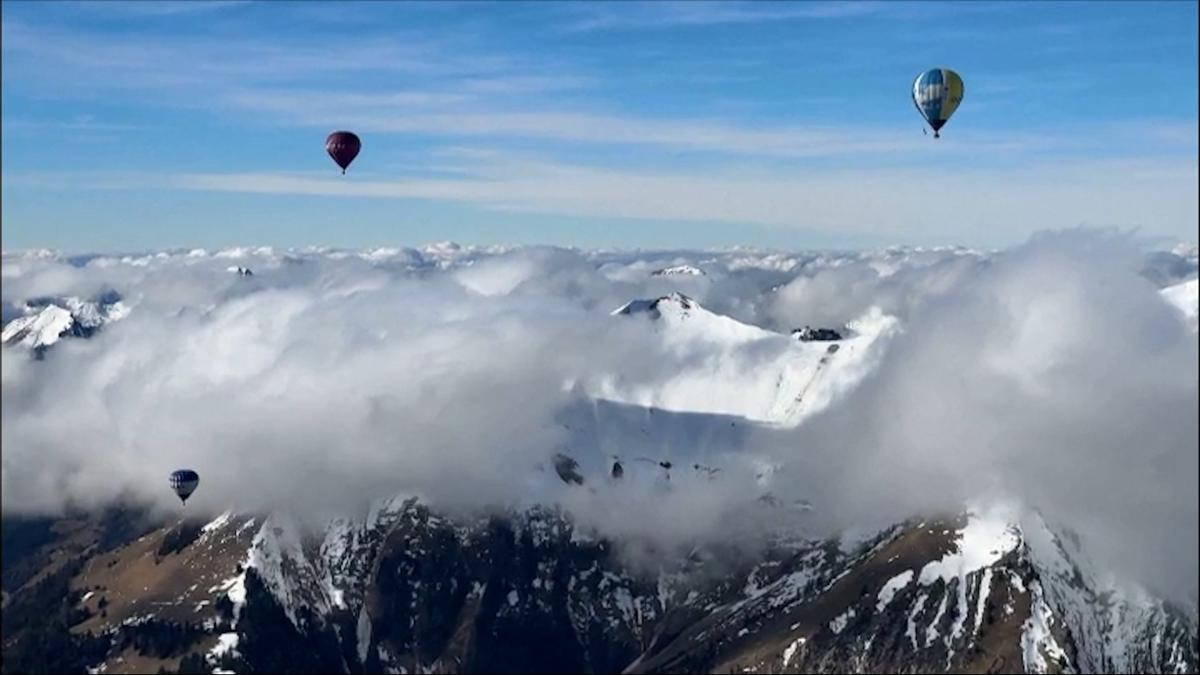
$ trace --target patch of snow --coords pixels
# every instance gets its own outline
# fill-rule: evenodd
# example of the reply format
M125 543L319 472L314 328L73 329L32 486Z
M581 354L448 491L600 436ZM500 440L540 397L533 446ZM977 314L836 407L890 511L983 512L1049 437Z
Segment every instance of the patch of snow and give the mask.
M344 597L344 591L340 589L330 586L327 591L329 596L332 607L339 609L346 609L347 607Z
M1015 572L1010 572L1009 576L1011 585L1020 593L1026 593L1026 588L1023 579Z
M948 591L942 595L936 614L926 630L925 648L929 646L939 637L940 633L938 626L946 611L948 598Z
M907 618L907 627L906 634L909 638L914 649L918 648L916 633L916 619L923 609L928 596L922 592L917 599Z
M372 632L372 627L369 615L365 604L359 614L356 631L357 635L357 650L360 663L366 662L371 642Z
M202 535L206 535L222 528L227 525L232 517L232 511L226 511L202 527Z
M1021 541L1020 533L1012 524L1011 511L1003 507L995 507L983 513L972 511L968 513L968 523L957 533L956 550L945 555L939 560L930 562L922 568L919 578L919 585L927 586L939 580L948 583L952 578L964 579L968 575L992 565L1019 545Z
M246 590L245 581L249 560L249 555L247 559L243 564L243 571L236 575L209 589L210 592L223 592L226 594L233 606L234 625L237 621L240 616L240 612L246 601Z
M211 664L215 664L223 657L227 655L236 656L240 655L237 649L239 642L239 635L235 632L228 632L218 635L218 643L206 654L206 660Z
M806 641L805 637L800 637L793 641L783 652L783 660L782 664L785 668L789 664L792 658L799 649Z
M638 613L631 594L627 587L621 586L615 590L615 601L617 606L621 613L626 625L631 626L636 625L637 621Z
M1047 656L1058 664L1067 664L1066 653L1058 644L1050 630L1054 619L1052 612L1045 602L1040 583L1036 580L1030 583L1031 597L1031 609L1030 616L1024 624L1021 641L1025 671L1043 673L1048 671Z
M147 614L143 615L130 617L122 621L122 626L136 626L148 622L154 618L154 614Z
M993 573L993 569L989 567L985 570L980 582L977 595L975 617L973 631L973 635L978 634L986 609L986 604L991 591L991 584Z
M829 627L832 632L839 635L844 629L850 620L856 616L855 608L851 607L830 622Z
M906 587L912 582L914 575L913 570L907 570L890 579L880 591L877 597L877 601L876 612L882 612L891 601L895 594L900 590Z

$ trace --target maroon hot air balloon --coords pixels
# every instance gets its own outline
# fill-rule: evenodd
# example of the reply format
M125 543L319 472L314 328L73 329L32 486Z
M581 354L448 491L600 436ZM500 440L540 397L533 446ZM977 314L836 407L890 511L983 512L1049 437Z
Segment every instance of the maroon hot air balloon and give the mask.
M357 135L348 131L335 131L327 137L325 147L329 155L341 168L344 175L346 169L358 154L361 148L361 142Z

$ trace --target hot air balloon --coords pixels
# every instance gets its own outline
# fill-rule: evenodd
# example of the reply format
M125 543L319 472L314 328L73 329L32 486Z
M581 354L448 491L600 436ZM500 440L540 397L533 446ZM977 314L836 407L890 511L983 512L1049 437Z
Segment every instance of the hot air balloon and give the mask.
M913 83L912 98L918 110L934 131L934 138L940 138L939 131L949 119L962 101L964 90L963 79L954 71L944 68L933 68L919 75Z
M325 147L328 153L338 166L342 168L342 173L345 174L346 169L358 154L361 148L361 142L357 135L348 131L336 131L327 136Z
M194 492L198 485L199 481L199 477L196 472L188 469L181 469L173 472L169 478L169 483L171 487L179 497L184 504L188 498Z

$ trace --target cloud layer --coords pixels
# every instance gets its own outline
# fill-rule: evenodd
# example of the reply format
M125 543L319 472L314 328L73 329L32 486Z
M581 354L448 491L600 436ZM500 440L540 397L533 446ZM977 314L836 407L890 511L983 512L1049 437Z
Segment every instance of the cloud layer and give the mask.
M1074 231L1042 235L1015 249L988 253L956 249L791 254L754 251L633 253L536 248L466 249L453 246L365 251L249 249L67 258L53 254L7 253L3 260L5 320L32 298L120 293L132 311L90 339L64 339L41 360L9 347L3 357L3 506L6 511L55 511L68 503L94 507L129 493L175 510L164 476L183 465L200 471L202 482L189 510L285 508L316 517L361 512L372 499L415 493L449 507L494 507L541 501L560 502L611 534L646 536L672 542L746 532L766 519L754 501L765 492L817 506L802 522L812 535L887 525L909 516L959 508L965 500L1015 499L1078 531L1105 566L1159 588L1195 595L1197 535L1197 343L1189 322L1163 298L1158 287L1195 276L1195 256L1158 253L1154 284L1143 254L1123 235ZM599 397L615 381L629 391L677 386L724 367L721 387L740 386L736 377L765 378L779 350L768 342L691 343L685 351L653 321L608 314L631 299L656 297L680 290L713 312L784 335L797 325L840 326L870 314L893 316L900 330L881 340L872 373L847 383L829 407L794 427L680 408L652 408ZM551 458L558 451L575 456L588 479L586 488L567 487L554 476ZM603 479L614 454L627 462L630 478L617 486ZM652 276L654 270L685 263L706 271L704 276ZM640 456L673 462L670 481ZM719 479L689 468L695 463L722 468ZM254 277L231 274L230 265L250 267ZM729 363L748 364L742 375L728 373Z

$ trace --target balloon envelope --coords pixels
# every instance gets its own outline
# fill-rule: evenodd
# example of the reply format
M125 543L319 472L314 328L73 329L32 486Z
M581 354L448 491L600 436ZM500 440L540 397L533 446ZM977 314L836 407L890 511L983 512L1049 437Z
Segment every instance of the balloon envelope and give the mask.
M963 97L964 87L961 77L953 71L945 68L933 68L919 75L913 83L912 98L918 110L938 136L938 132L958 107Z
M359 153L361 146L361 141L354 133L347 131L335 131L328 136L325 145L327 152L344 173L347 168Z
M194 471L186 469L182 469L173 472L169 478L169 483L171 487L184 503L197 487L199 482L199 475Z

